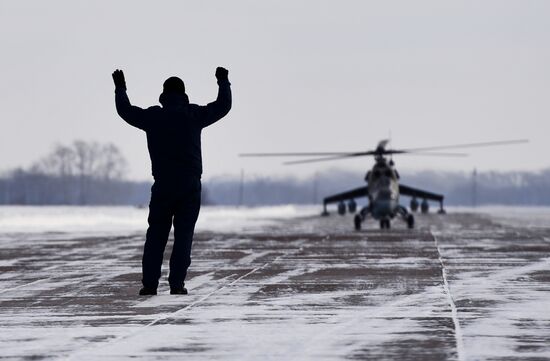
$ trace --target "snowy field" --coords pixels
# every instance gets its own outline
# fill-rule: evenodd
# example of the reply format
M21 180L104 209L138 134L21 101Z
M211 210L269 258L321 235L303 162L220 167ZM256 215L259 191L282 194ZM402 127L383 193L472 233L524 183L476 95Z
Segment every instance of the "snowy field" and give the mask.
M85 207L51 206L36 207L30 206L0 206L0 234L43 233L61 233L85 235L121 235L127 233L134 233L145 232L147 225L148 208L140 208L124 206L116 207ZM210 206L202 207L196 227L197 231L243 231L260 228L272 224L277 220L281 220L317 214L321 211L319 206L289 206L282 206L247 208Z
M493 207L448 209L449 215L417 215L417 230L409 231L397 220L390 231L380 231L372 221L364 232L352 232L352 217L318 217L320 206L250 208L204 207L200 214L188 282L189 296L169 296L164 274L157 297L139 297L140 260L148 210L122 207L0 207L0 358L12 360L46 359L63 360L182 360L468 360L550 360L550 208L523 208Z
M121 235L127 233L137 233L146 231L148 209L122 206L118 207L83 207L49 206L38 207L28 206L0 206L0 234L20 233L59 233L87 235ZM302 206L286 205L288 206L254 207L226 207L212 206L202 207L198 222L196 227L197 231L230 232L238 232L260 230L264 227L272 225L281 220L318 215L322 210L320 205ZM465 207L448 207L447 211L451 213L477 213L489 215L493 218L506 224L534 227L543 227L550 228L550 207L523 207L486 206L477 208Z

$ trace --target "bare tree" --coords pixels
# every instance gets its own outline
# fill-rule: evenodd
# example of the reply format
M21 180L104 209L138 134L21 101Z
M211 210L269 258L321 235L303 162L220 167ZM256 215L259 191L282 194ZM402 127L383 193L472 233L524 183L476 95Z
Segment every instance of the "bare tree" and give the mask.
M54 164L57 168L61 183L63 198L63 203L68 203L70 198L70 181L74 174L76 155L74 149L63 145L57 145L52 155L54 159Z
M57 145L54 150L51 156L53 157L54 161L54 165L57 169L58 175L62 177L68 177L74 175L75 163L76 157L75 150L67 146L61 145Z
M88 200L89 190L89 180L95 176L94 171L99 158L99 145L95 142L86 142L81 140L77 140L73 144L75 155L75 164L79 181L79 204L86 204Z
M125 175L127 168L127 164L126 160L123 156L119 149L113 143L109 143L104 145L100 148L99 159L97 170L97 176L106 181L110 181L114 179L120 180Z
M0 203L9 204L116 204L127 202L133 196L132 183L123 181L127 168L127 162L118 147L111 143L103 144L78 140L68 145L62 144L55 145L51 152L27 169L20 168L12 171L0 178Z

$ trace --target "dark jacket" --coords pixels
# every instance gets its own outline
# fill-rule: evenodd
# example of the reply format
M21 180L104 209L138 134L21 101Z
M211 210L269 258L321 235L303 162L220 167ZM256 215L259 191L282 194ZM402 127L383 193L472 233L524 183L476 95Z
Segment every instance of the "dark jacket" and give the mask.
M232 99L230 84L227 80L218 82L219 87L217 99L205 106L190 104L186 94L162 93L160 99L162 106L153 106L147 109L140 108L131 104L125 90L117 89L115 93L116 108L119 115L129 124L145 131L147 136L147 142L152 165L152 174L156 181L175 181L183 176L201 176L202 172L201 141L201 133L202 129L214 123L226 115L231 108Z

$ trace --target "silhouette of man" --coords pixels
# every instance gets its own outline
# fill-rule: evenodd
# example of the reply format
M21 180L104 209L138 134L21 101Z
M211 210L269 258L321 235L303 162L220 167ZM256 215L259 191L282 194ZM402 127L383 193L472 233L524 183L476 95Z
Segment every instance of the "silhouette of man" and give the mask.
M200 208L202 163L201 152L201 130L214 123L226 115L231 108L232 98L227 69L218 67L215 73L219 87L217 99L205 106L190 104L186 94L184 82L180 78L170 77L165 81L159 101L162 106L154 106L144 109L131 105L126 92L126 85L123 70L115 70L112 75L115 85L115 101L118 114L129 124L146 132L148 148L152 165L152 172L154 179L149 207L148 226L142 261L142 286L139 295L156 295L164 253L172 223L174 226L174 242L170 262L169 284L171 294L187 294L184 281L191 261L191 251L194 229Z

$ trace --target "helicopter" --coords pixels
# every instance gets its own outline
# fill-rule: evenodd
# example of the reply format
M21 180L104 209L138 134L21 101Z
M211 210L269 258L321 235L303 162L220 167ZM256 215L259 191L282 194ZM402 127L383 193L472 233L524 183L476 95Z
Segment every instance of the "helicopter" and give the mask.
M408 153L437 156L468 156L464 153L448 153L432 152L436 150L479 147L525 143L526 139L516 140L462 144L431 147L404 149L387 149L389 140L381 140L375 149L361 152L343 152L291 153L250 153L240 154L244 157L275 157L282 156L317 157L303 160L286 162L283 164L299 164L323 161L344 159L353 157L374 156L375 164L366 174L364 180L368 184L344 192L328 196L323 199L323 216L328 216L327 205L333 203L338 203L338 213L343 216L347 210L351 213L355 213L354 220L354 226L355 230L361 230L362 223L370 217L378 221L381 229L391 229L391 220L398 216L404 221L409 229L414 228L415 220L413 213L420 209L421 213L429 213L429 201L439 202L438 214L445 214L444 204L444 195L408 186L400 183L400 177L393 160L394 155ZM368 197L368 204L357 212L357 205L355 198ZM410 204L410 211L398 202L401 195L411 197Z

